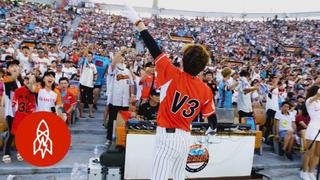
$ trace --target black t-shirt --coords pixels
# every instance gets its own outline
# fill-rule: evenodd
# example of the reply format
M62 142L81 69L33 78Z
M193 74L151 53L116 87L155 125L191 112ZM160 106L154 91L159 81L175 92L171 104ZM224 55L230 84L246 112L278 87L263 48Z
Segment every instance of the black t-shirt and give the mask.
M217 85L213 82L209 83L211 82L207 82L207 84L211 90L214 96L215 96L215 95L218 90Z
M150 104L151 103L147 102L143 104L139 107L138 115L143 116L144 116L144 120L154 120L156 119L159 107L159 103L158 105L154 107L150 106Z

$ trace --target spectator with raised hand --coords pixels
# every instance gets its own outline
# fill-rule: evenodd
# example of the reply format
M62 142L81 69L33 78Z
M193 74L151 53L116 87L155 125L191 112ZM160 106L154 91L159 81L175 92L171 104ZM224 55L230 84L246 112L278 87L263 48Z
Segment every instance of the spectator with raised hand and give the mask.
M269 80L269 84L266 100L266 117L265 130L264 134L265 136L266 142L270 142L269 139L269 135L273 134L273 132L274 118L277 111L279 111L279 90L278 86L279 82L279 78L276 76L271 76Z
M62 48L60 49L58 54L60 58L61 58L63 62L66 61L70 60L69 59L68 50L66 46L62 46Z
M25 46L24 45L21 49L21 51L17 51L19 50L15 49L15 52L13 57L18 60L19 60L20 63L22 67L22 72L25 74L30 72L32 67L32 62L33 64L30 51L29 47Z
M6 163L11 163L11 145L15 137L16 132L19 126L22 122L26 116L30 115L34 110L35 112L36 104L36 98L34 93L35 87L35 79L34 75L30 74L24 78L24 82L23 86L15 90L12 102L12 108L13 106L16 111L14 115L14 119L13 119L11 131L9 131L6 139L4 147L4 151L3 162ZM23 159L19 152L17 152L17 160L19 161L23 161Z
M237 87L239 83L237 82L230 84L230 80L232 71L230 68L226 67L221 72L223 78L219 84L218 86L219 96L218 107L221 108L232 108L232 98L233 90Z
M239 84L237 88L238 94L238 102L237 102L239 118L239 123L241 123L241 118L249 117L253 117L253 112L252 99L252 95L251 97L252 92L259 90L259 86L251 86L249 82L250 80L250 74L248 71L244 70L243 69L240 73L240 77Z
M19 75L20 77L19 61L15 60L8 62L7 63L7 76L5 76L3 81L4 85L4 116L8 125L8 134L5 141L7 142L14 137L11 135L12 126L14 118L14 115L16 111L15 107L12 106L12 103L14 95L15 90L21 87L21 83L18 79ZM6 163L10 163L11 161L10 153L9 151L5 151L5 155L3 157L2 161ZM4 147L5 150L9 150L8 147Z
M81 59L79 63L80 69L80 118L84 118L83 113L84 104L87 103L89 107L89 118L94 118L93 111L93 90L95 82L97 78L97 71L95 66L92 62L94 54L90 51Z
M106 144L111 144L113 139L113 122L117 119L117 115L119 111L125 111L129 110L129 104L136 101L134 90L134 84L132 75L129 69L124 65L125 58L125 54L129 49L125 48L115 54L115 56L113 57L111 66L109 66L108 71L108 79L107 84L108 88L107 95L108 95L107 100L108 111L109 117L107 125L107 140Z

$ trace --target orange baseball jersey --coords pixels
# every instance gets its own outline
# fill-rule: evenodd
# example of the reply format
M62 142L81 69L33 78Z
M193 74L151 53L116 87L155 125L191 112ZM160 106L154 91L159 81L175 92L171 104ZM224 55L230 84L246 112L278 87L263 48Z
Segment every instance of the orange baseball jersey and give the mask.
M158 126L166 128L177 128L182 129L186 131L190 131L190 124L195 117L201 112L203 117L207 117L215 112L215 108L213 100L213 96L210 89L200 78L192 76L185 72L184 72L172 65L170 59L166 55L162 53L154 61L156 66L157 76L157 82L160 88L161 86L160 97L160 105L158 114L157 121Z
M149 76L147 75L144 81L145 82L141 82L140 80L140 84L142 84L142 86L141 99L145 100L149 100L148 99L150 95L151 88L153 89L153 87L156 87L157 87L156 82L156 80L152 78L154 78L154 76ZM154 86L152 87L150 86Z

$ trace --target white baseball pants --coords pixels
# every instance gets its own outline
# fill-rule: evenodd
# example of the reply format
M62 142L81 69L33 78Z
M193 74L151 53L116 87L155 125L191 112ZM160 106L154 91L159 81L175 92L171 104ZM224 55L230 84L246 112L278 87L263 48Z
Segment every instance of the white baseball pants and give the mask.
M166 132L166 128L157 127L156 135L155 150L153 162L152 175L151 180L168 180L169 176L173 178L173 180L185 180L185 171L189 150L191 139L191 133L180 129L175 129L175 133L170 133Z

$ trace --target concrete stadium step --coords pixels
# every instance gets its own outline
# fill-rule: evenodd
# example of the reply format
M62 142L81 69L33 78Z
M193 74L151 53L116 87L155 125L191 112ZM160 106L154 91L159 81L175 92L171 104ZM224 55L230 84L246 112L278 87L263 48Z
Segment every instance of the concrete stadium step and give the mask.
M79 129L72 129L71 132L73 134L87 134L98 135L102 135L106 134L106 130L100 129L102 130L95 130Z
M43 174L25 175L16 175L14 178L14 180L70 180L71 174L69 173L56 173L54 174ZM8 176L9 175L2 175L1 177L0 175L0 180L7 180Z
M101 130L105 130L104 125L103 127L103 122L101 121L97 121L99 122L90 122L92 123L84 122L80 122L74 125L69 126L69 127L71 131L74 130L89 130L94 131Z
M92 150L91 148L92 151L94 147L95 146L102 147L106 141L106 134L99 135L77 134L72 134L71 136L72 144L72 148L75 147L80 147L82 145L86 146L91 145L93 146Z
M254 156L254 160L253 167L259 169L259 168L266 169L291 168L297 168L301 166L301 154L297 152L297 154L293 155L294 161L291 161L270 151L264 151L262 156L258 155L256 155Z
M99 113L103 114L105 111L104 107L98 107L98 110L95 110L93 111L94 113L95 116L98 112ZM86 107L83 111L84 113L88 113L89 111L88 107L87 109Z
M104 119L103 114L101 114L101 115L94 118L78 118L80 119L76 122L75 126L77 126L79 124L94 123L101 122L102 124Z
M276 169L272 169L264 170L260 171L259 174L263 175L263 179L268 180L301 180L300 176L299 178L300 169L298 168L274 168Z
M38 167L32 166L28 164L25 162L19 162L14 158L13 157L13 162L11 164L7 164L1 163L0 174L1 175L7 175L11 174L16 175L27 175L34 174L55 173L71 173L71 171L75 163L84 164L88 164L88 162L89 158L93 156L93 148L91 152L90 151L78 150L74 150L70 149L66 156L66 157L57 164L53 166L49 167Z

